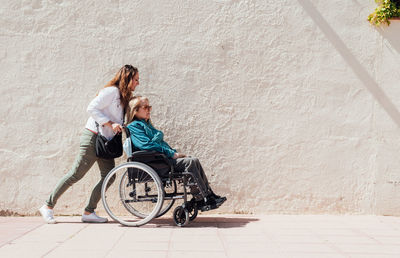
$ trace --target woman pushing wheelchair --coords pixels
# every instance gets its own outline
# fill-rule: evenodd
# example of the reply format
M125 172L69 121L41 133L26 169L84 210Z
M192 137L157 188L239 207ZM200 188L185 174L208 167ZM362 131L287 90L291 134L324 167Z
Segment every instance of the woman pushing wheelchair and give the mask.
M188 157L172 148L163 139L164 133L154 128L151 122L150 117L152 107L150 106L148 98L139 96L132 98L129 104L130 110L128 117L129 124L127 127L130 133L131 140L135 148L139 150L143 150L156 151L165 154L169 159L176 173L190 172L195 177L196 184L191 184L191 193L193 196L192 202L196 203L197 207L201 210L206 210L218 208L221 205L226 201L226 197L222 197L215 194L211 189L204 171L198 159L194 157Z

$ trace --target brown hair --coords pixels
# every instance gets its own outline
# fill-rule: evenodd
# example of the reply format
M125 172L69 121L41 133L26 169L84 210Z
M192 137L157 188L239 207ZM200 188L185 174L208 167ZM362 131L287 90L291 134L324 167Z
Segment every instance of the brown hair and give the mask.
M104 88L114 86L118 88L120 92L120 101L124 108L127 108L128 104L132 97L132 93L128 86L133 78L135 77L138 72L137 68L131 65L124 65L117 73L113 79L104 86Z

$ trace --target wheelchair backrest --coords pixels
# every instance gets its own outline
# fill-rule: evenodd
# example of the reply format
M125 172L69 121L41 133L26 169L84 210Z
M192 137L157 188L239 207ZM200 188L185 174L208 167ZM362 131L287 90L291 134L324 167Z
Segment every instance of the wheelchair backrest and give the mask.
M129 128L125 127L126 136L127 138L124 143L124 150L128 157L128 161L134 161L143 163L149 166L154 169L161 178L168 177L169 173L171 169L171 165L158 153L150 151L148 152L137 149L132 142L130 135ZM130 177L136 177L137 173L132 170L130 173ZM135 155L135 151L139 155Z
M123 149L127 156L130 157L132 156L134 149L133 143L132 143L131 139L130 135L131 136L129 129L127 127L123 127L125 128L126 138L123 144Z

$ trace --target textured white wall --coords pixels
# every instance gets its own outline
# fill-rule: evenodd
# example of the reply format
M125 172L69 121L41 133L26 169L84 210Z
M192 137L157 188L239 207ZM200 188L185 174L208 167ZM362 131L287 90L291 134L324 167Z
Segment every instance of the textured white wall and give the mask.
M58 181L69 169L78 150L79 136L87 120L86 105L123 64L129 63L139 67L141 80L137 93L150 97L153 107L153 122L165 132L168 142L182 151L200 158L217 193L227 195L229 201L216 212L237 213L340 213L400 215L400 161L398 157L400 150L400 58L400 21L383 30L371 27L365 19L375 7L374 1L271 0L171 1L130 1L126 0L78 1L49 0L15 1L2 0L0 10L0 73L2 80L0 91L1 110L0 171L0 210L22 214L34 214ZM75 214L81 212L99 175L95 166L88 175L62 196L55 210L60 214Z

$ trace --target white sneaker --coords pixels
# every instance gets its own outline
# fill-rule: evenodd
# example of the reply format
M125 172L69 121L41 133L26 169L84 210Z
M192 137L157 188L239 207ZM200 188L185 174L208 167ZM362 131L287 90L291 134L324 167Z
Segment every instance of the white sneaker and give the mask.
M94 212L88 215L82 214L82 219L81 217L82 222L100 223L104 223L108 221L108 219L106 218L100 217Z
M44 205L39 209L39 211L43 218L46 222L46 223L51 224L55 224L56 222L56 221L53 216L53 210L46 207L48 206Z

